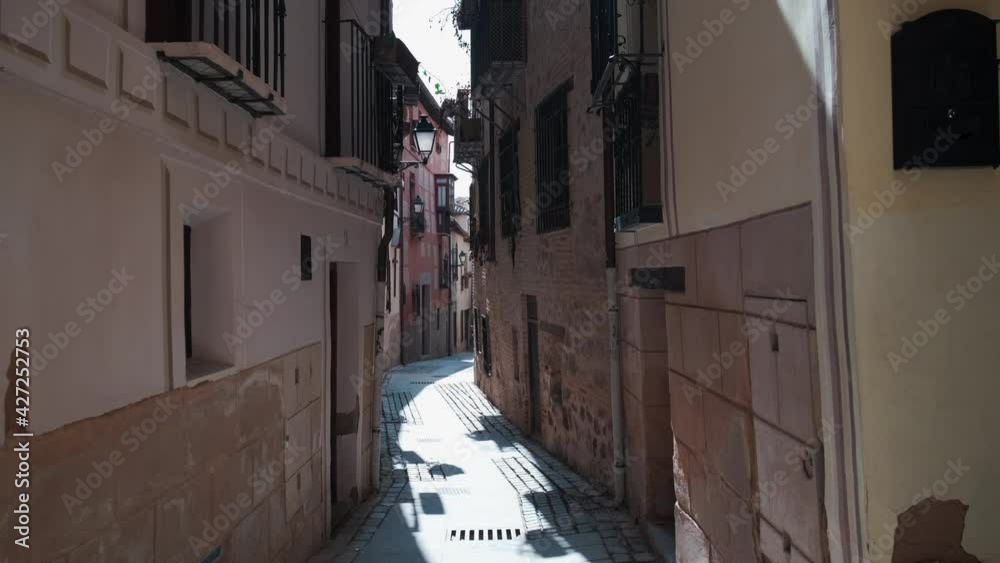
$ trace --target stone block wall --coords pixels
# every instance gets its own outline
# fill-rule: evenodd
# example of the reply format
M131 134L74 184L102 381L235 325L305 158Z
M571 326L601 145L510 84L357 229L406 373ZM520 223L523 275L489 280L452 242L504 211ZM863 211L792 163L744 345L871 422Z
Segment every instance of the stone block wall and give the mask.
M19 562L136 561L163 563L192 563L202 561L218 549L221 562L302 562L320 547L327 534L323 448L326 442L323 421L321 345L315 344L244 372L164 394L35 437L31 445L31 550L11 548L14 504L12 482L5 479L0 489L0 540L11 563ZM13 476L16 461L10 442L0 452L0 471Z
M649 520L669 518L667 485L673 479L679 562L803 561L822 562L827 556L823 518L822 442L816 349L812 214L811 207L798 207L724 227L620 251L622 273L633 267L684 266L686 291L661 293L628 287L623 292L623 365L625 369L628 444L632 453L628 481L632 508ZM664 457L672 456L673 472L662 467ZM673 429L672 448L663 439Z

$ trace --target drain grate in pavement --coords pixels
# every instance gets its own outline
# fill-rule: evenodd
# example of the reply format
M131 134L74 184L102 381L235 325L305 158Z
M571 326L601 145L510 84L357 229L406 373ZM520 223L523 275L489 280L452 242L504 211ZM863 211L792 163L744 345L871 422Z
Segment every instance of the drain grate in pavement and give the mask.
M476 541L508 541L520 538L522 534L522 530L518 528L498 528L496 529L468 529L450 530L448 536L448 541L465 541L469 542Z
M435 491L441 495L452 495L456 496L465 495L471 495L471 490L464 488L440 488Z
M410 382L411 385L434 385L434 382L430 381L413 381L415 382Z

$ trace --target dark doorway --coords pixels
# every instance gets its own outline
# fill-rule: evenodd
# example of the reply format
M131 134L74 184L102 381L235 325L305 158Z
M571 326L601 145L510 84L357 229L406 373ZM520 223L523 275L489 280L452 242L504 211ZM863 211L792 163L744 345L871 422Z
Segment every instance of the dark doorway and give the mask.
M531 416L531 433L536 434L541 434L541 410L539 364L538 323L537 300L535 296L527 296L528 336L528 347L529 363L528 367Z
M337 340L338 318L338 286L337 263L329 263L329 302L330 344L329 356L330 360L329 384L330 390L330 425L331 455L330 478L331 503L335 508L338 502L337 492L338 476L337 472L338 462L337 442L338 438L337 419L337 385L338 381L337 374Z
M191 251L192 229L189 225L184 225L183 229L184 241L184 256L183 260L184 274L184 315L185 337L185 350L186 358L190 359L192 356L192 303L191 296L192 292L191 275Z

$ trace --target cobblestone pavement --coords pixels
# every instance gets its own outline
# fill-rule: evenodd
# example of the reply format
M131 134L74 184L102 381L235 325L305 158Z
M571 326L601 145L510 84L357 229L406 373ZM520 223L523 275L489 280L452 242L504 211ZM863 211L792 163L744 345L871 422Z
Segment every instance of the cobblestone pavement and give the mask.
M605 490L597 489L521 432L494 407L472 382L472 356L464 355L404 366L388 376L383 392L382 487L378 497L353 515L330 546L313 559L313 563L422 562L444 563L474 561L478 563L542 560L564 562L626 563L659 561L629 513L612 507Z

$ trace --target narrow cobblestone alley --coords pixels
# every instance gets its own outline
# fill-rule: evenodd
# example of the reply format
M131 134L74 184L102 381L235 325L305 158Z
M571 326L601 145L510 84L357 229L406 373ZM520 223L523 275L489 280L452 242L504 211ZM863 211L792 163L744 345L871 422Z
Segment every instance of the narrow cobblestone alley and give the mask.
M443 359L411 364L389 373L383 387L382 452L382 493L355 516L312 562L378 562L437 563L473 561L480 563L544 559L555 562L635 562L658 561L629 513L611 508L604 491L597 490L520 432L485 397L473 383L473 355L462 355Z

